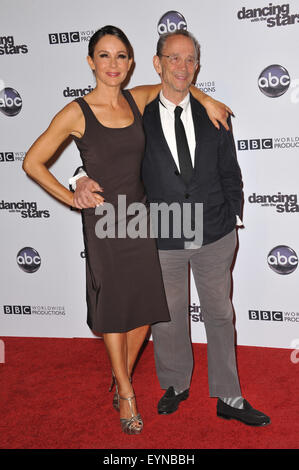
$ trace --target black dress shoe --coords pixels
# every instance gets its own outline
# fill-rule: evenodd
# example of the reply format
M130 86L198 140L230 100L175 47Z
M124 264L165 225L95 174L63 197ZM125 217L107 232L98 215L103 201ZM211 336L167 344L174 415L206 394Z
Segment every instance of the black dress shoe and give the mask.
M173 386L170 386L166 391L158 403L158 413L161 414L170 414L174 412L178 409L180 402L187 399L189 396L189 389L187 389L181 393L176 395Z
M243 403L243 409L239 409L232 407L228 405L220 399L218 399L217 406L217 416L228 420L233 419L239 420L245 424L255 426L264 426L270 424L270 418L263 413L259 411L254 409L244 398Z

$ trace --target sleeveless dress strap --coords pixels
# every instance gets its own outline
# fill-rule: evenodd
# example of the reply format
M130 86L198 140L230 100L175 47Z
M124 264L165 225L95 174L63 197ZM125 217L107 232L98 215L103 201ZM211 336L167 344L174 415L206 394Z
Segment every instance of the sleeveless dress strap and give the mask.
M132 95L129 90L122 90L123 95L124 95L128 102L133 112L135 118L136 117L142 120L142 116L134 99Z
M78 103L83 113L85 118L87 118L88 115L89 117L93 114L89 106L85 100L84 101L83 97L80 97L74 100L74 101Z
M74 100L74 101L78 103L84 115L86 121L90 119L90 117L93 121L97 119L87 102L82 98L84 97L80 97ZM122 90L122 92L132 110L135 119L137 119L142 120L142 116L138 108L136 103L131 94L128 90Z

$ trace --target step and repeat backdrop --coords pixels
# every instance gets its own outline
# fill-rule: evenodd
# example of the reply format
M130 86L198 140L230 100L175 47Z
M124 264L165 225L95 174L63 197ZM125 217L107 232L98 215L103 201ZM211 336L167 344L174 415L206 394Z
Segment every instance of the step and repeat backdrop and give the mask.
M299 0L286 3L257 0L202 0L149 2L142 0L104 2L100 0L25 0L2 0L0 24L0 212L1 232L0 255L1 264L0 331L2 336L61 337L95 337L86 324L85 279L85 261L80 212L72 210L51 197L22 171L22 162L26 152L37 137L46 129L54 115L69 102L90 92L96 84L86 61L88 42L94 31L107 24L116 25L125 31L132 43L135 55L135 68L128 87L159 82L152 63L159 34L177 29L189 29L201 44L201 69L195 85L211 96L229 105L234 113L233 126L237 152L244 182L244 228L238 230L239 246L233 272L233 301L236 317L237 341L239 345L291 348L299 339L299 270L298 266L299 234L299 70L298 51L299 29ZM65 186L80 162L79 154L70 138L53 158L50 170ZM191 275L190 320L193 342L207 342L200 310L200 303Z

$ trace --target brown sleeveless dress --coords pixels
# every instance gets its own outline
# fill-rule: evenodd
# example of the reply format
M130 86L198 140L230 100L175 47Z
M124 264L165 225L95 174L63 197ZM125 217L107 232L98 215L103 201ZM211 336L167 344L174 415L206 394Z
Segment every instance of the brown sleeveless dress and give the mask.
M90 178L98 182L104 190L103 196L115 209L116 219L115 238L98 238L95 229L96 224L104 215L96 215L95 209L82 209L83 232L86 256L87 308L87 323L92 330L99 333L125 332L143 325L170 320L156 245L155 238L123 238L117 237L118 231L118 195L126 195L126 205L136 202L145 203L146 198L141 179L141 166L145 141L140 113L129 91L122 91L134 114L134 121L130 126L123 128L108 128L100 123L86 101L82 97L75 100L81 108L85 118L85 132L82 138L73 137L81 156L84 168ZM146 217L149 225L149 216L148 211Z

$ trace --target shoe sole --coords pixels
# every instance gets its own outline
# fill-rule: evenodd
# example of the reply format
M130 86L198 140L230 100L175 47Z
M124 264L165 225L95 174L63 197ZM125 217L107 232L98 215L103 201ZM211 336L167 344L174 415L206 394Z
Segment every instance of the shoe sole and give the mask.
M217 412L217 417L219 417L226 420L230 420L233 419L238 421L244 424L255 427L263 427L268 425L272 422L271 421L266 423L257 424L251 423L246 422L236 417L233 417L222 414Z
M173 413L178 410L178 406L177 408L171 411L165 412L158 411L158 414L161 415L168 415Z

